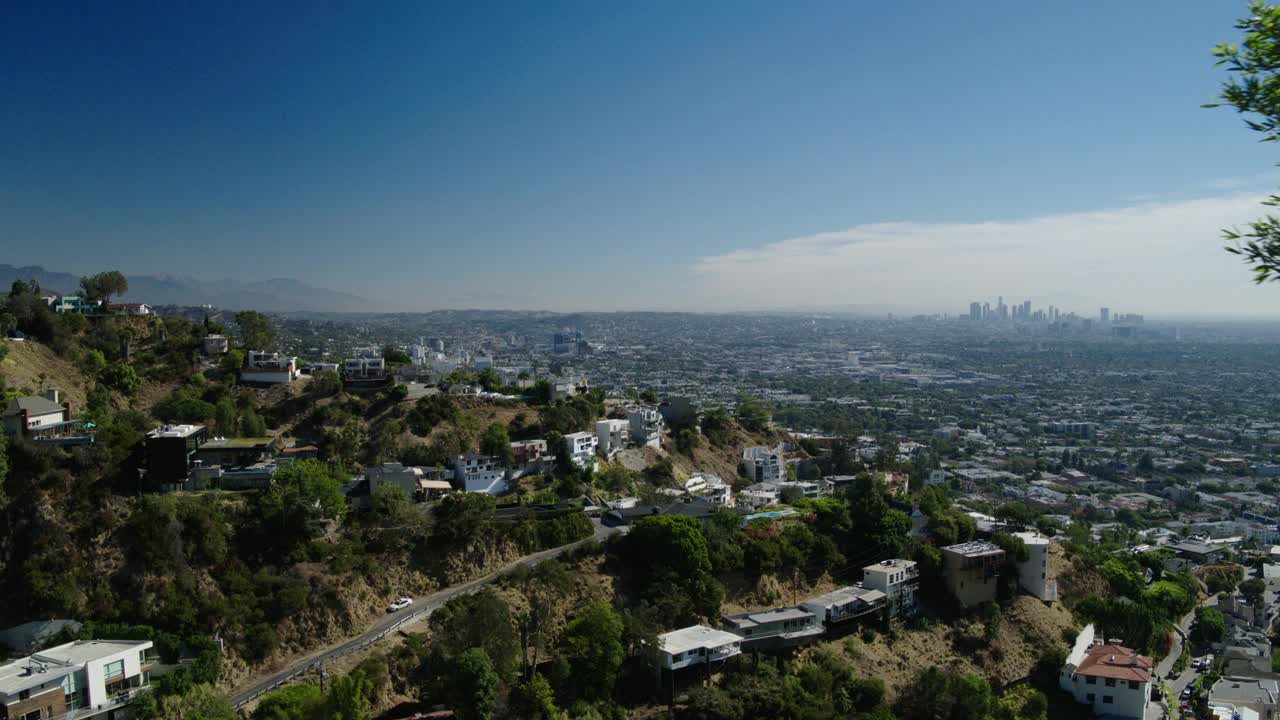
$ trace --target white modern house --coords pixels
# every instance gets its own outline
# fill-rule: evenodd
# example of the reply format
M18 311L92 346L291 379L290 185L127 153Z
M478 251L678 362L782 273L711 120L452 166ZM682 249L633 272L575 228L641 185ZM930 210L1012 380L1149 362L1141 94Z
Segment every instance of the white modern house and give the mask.
M890 559L863 568L863 586L885 593L890 616L912 616L917 611L916 594L919 583L919 572L915 561L902 559Z
M296 357L286 356L278 352L251 350L247 352L245 367L240 370L240 378L242 382L251 382L273 384L286 384L291 382L299 376Z
M354 357L344 359L342 365L342 372L345 380L354 382L367 381L380 381L386 378L386 364L381 352L378 348L371 347L357 350Z
M455 456L453 464L454 480L461 483L463 491L496 495L504 492L508 489L507 478L507 469L499 457L475 454Z
M724 482L718 475L711 473L701 473L690 476L685 482L685 489L689 494L704 498L713 504L734 507L734 501L732 486Z
M1023 590L1043 601L1049 602L1057 600L1057 592L1056 581L1048 576L1048 560L1051 540L1034 532L1018 532L1012 534L1022 540L1028 551L1028 560L1016 562L1019 575L1019 583Z
M580 468L595 468L596 464L595 456L598 445L598 438L594 433L585 431L565 435L566 452L573 464Z
M741 490L736 497L737 506L755 509L777 505L781 502L782 490L779 484L770 482L757 482Z
M723 617L724 627L740 637L742 649L749 652L761 650L775 650L806 643L823 634L824 628L813 611L800 607L788 607L728 616Z
M595 431L599 448L607 457L611 458L619 451L625 448L630 438L630 421L623 419L606 419L595 422Z
M782 446L778 445L775 449L762 446L748 447L743 450L741 463L747 478L756 483L785 481L787 477L786 472Z
M695 665L708 664L726 659L741 653L741 637L732 633L700 625L695 625L659 635L658 639L662 654L662 664L665 669L675 670Z
M941 548L945 585L963 606L970 607L995 600L998 587L998 578L1004 563L1005 551L993 543L985 541L974 541Z
M630 438L636 445L656 447L660 445L662 431L664 424L662 417L657 408L648 406L628 406L627 411L627 417L630 427Z
M1152 660L1122 646L1104 643L1096 638L1094 625L1087 625L1080 633L1060 673L1059 682L1061 688L1072 695L1077 703L1090 705L1095 715L1140 720L1144 718L1149 704Z
M13 720L39 720L68 717L81 718L123 716L120 711L141 693L150 690L151 641L90 640L66 643L0 665L0 716Z

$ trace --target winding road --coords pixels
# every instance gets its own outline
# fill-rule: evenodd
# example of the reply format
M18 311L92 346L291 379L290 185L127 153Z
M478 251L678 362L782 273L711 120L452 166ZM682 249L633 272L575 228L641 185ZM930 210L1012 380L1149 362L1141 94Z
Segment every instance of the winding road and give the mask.
M388 614L372 623L363 633L336 644L320 649L293 661L286 667L268 676L260 676L243 684L231 695L230 700L235 707L240 707L317 665L370 645L385 637L391 630L416 622L427 617L450 600L461 595L471 593L493 582L519 565L531 566L564 553L592 540L603 541L612 534L622 532L623 528L606 528L596 519L592 519L595 530L591 537L563 546L527 555L475 580L440 590L425 596L415 597L413 605L405 611Z

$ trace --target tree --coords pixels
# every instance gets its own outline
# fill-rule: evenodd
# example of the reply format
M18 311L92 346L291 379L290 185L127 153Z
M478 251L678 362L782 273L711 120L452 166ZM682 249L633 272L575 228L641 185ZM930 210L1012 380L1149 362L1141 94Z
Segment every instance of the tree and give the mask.
M516 711L519 717L529 720L557 720L561 717L560 712L556 706L553 691L549 683L543 675L536 673L527 681L519 684L512 693L512 709Z
M603 601L597 601L589 605L566 627L563 638L565 654L572 672L574 690L581 697L593 700L606 698L611 693L624 656L622 642L623 623L612 607Z
M240 426L241 434L245 437L254 437L258 438L266 436L266 430L264 421L259 417L251 406L245 409L240 421Z
M340 519L345 515L347 507L346 499L340 489L341 481L337 474L318 460L309 459L288 463L277 470L272 487L259 497L259 516L264 527L272 536L283 540L286 545L312 538L318 533L321 522L328 519Z
M645 594L656 603L680 601L689 603L687 608L671 608L685 620L696 616L717 617L723 590L712 574L707 541L697 520L687 516L658 515L645 517L635 523L619 545L624 562L635 575L639 585L646 590Z
M120 362L115 362L103 369L99 376L99 380L105 385L126 395L132 395L140 388L142 381L133 368L127 364Z
M252 720L311 720L318 717L325 704L325 697L318 686L310 684L293 684L268 693L262 697L252 715Z
M519 644L510 610L500 596L490 587L476 593L453 598L431 616L430 623L433 633L433 650L445 665L460 657L469 647L482 649L493 670L502 678L509 681L515 678L519 669Z
M1280 7L1256 0L1250 4L1247 16L1234 26L1245 33L1241 44L1221 43L1211 51L1218 60L1216 66L1225 66L1232 75L1223 85L1219 99L1246 117L1245 124L1252 130L1262 134L1262 142L1273 142L1280 139L1280 104L1275 99L1280 96ZM1224 238L1231 244L1224 249L1243 258L1252 267L1255 283L1280 280L1280 217L1269 215L1249 224L1246 230L1233 229L1223 230ZM1269 207L1280 205L1280 195L1272 194L1262 205ZM1220 103L1211 103L1205 107L1217 107Z
M1264 602L1266 587L1265 581L1259 578L1251 578L1240 583L1238 588L1240 592L1249 603L1255 607L1262 607L1266 604Z
M443 498L435 507L434 512L436 520L435 535L448 542L460 543L470 541L494 518L496 509L496 499L490 495L478 493L451 493Z
M235 405L229 397L222 397L214 406L214 414L215 432L219 435L225 437L237 437L238 421Z
M275 333L274 325L269 318L258 312L250 310L237 312L235 317L243 346L249 350L268 350L274 345Z
M367 720L371 719L372 691L372 683L362 670L358 669L333 681L326 700L324 717L333 720Z
M477 646L467 650L459 657L453 670L449 690L452 705L457 716L463 720L490 720L497 706L497 686L499 677L485 651Z
M411 363L411 359L405 351L388 344L383 347L382 352L382 356L385 361L390 364L395 364L406 365Z
M112 295L118 295L128 293L128 282L124 275L118 271L108 271L80 278L80 285L87 301L92 302L102 301L109 302Z
M1225 618L1222 612L1215 607L1201 606L1195 610L1195 634L1200 641L1206 643L1217 643L1222 641L1226 635Z
M770 409L761 398L747 396L739 399L735 411L737 421L746 431L758 433L767 430L770 417Z
M496 422L489 425L485 430L480 439L480 453L499 458L506 465L510 466L514 461L514 454L506 425Z

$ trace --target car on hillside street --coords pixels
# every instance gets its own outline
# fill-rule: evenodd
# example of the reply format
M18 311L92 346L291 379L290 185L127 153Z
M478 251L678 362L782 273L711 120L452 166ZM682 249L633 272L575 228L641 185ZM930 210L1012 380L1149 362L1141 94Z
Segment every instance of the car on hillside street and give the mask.
M401 597L389 605L387 609L387 613L393 613L408 607L413 604L413 599L406 597Z

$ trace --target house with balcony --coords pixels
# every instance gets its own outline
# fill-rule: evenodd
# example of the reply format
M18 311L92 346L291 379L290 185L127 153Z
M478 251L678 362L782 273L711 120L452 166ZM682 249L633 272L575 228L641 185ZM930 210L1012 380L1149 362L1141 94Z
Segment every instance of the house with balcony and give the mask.
M800 603L800 607L809 611L828 629L884 610L887 599L883 591L857 586L846 586L836 590L806 599Z
M1107 643L1096 637L1094 625L1087 625L1078 636L1060 672L1059 683L1061 689L1072 695L1077 703L1089 705L1095 715L1136 720L1144 720L1149 705L1152 665L1151 658L1140 655L1126 647Z
M735 503L731 485L723 481L718 475L711 473L698 473L691 476L685 480L685 490L691 495L705 499L712 504L728 507L734 507Z
M378 348L363 348L356 351L356 356L344 359L342 363L342 377L344 383L356 386L372 386L384 384L390 379L383 356Z
M505 492L508 488L508 471L501 458L493 456L474 454L456 456L453 461L454 480L465 491L496 495Z
M540 439L511 442L513 457L510 478L514 480L528 474L548 471L554 467L555 461L553 456L549 452L547 441Z
M92 433L83 421L72 417L70 403L63 398L57 389L49 389L38 395L11 398L5 406L3 413L4 432L13 437L21 436L34 443L63 445L90 444L94 439Z
M662 666L668 670L676 670L696 665L709 665L740 654L742 638L733 633L700 625L695 625L659 635L658 639L662 657Z
M245 366L240 370L240 378L242 382L268 384L287 384L298 378L299 374L296 357L283 355L282 353L256 350L249 350L246 354Z
M902 559L890 559L863 568L863 583L864 587L885 593L888 610L891 617L902 616L914 616L917 610L916 595L919 584L919 571L915 561Z
M985 541L974 541L941 548L945 585L962 605L968 607L996 600L998 579L1005 560L1005 551L993 543Z
M759 446L745 448L742 453L741 464L745 476L754 483L775 483L787 480L786 468L782 444L774 448Z
M225 335L217 334L209 334L203 340L203 350L206 355L219 355L227 353L229 349L229 340Z
M627 417L630 428L630 439L635 445L656 447L660 446L664 421L658 409L654 407L637 405L626 407Z
M182 425L170 424L161 426L145 434L145 453L148 479L152 484L162 488L175 489L186 482L196 459L196 452L205 441L209 433L205 426L188 424Z
M754 652L779 650L807 643L822 635L825 631L817 616L810 610L800 607L789 607L725 616L721 619L725 629L741 638L741 651Z
M596 450L598 446L598 438L594 433L585 431L564 435L566 447L566 453L572 463L580 469L596 468Z
M143 316L149 316L153 314L152 307L144 303L110 303L107 308L114 314L120 315Z
M66 313L86 315L96 315L102 311L101 301L89 301L80 296L72 295L51 295L44 298L49 307L56 313L62 314Z
M1236 708L1247 708L1257 714L1259 720L1275 720L1277 705L1280 701L1280 685L1275 678L1261 678L1225 676L1213 684L1209 694L1210 705L1230 705Z
M615 454L625 448L630 439L630 421L625 419L607 419L596 421L595 430L599 449L606 457L612 459Z
M123 717L121 711L142 693L150 691L150 668L154 661L151 641L90 640L65 643L0 665L0 720L45 720L49 718L101 718Z

